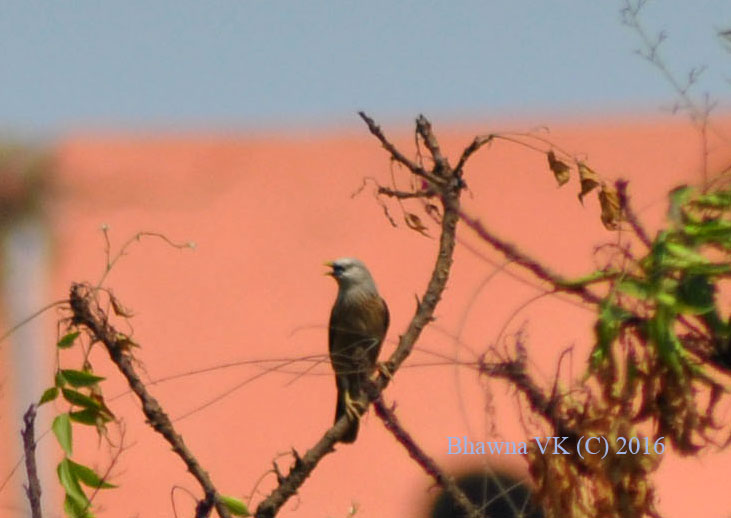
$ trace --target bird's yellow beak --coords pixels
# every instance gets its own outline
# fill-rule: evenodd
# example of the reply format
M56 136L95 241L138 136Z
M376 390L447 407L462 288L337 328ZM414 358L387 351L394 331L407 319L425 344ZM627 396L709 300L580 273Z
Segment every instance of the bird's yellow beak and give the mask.
M325 266L331 269L330 271L324 273L324 275L329 276L333 276L334 278L334 269L333 271L334 263L331 261L327 261L323 263L324 265Z

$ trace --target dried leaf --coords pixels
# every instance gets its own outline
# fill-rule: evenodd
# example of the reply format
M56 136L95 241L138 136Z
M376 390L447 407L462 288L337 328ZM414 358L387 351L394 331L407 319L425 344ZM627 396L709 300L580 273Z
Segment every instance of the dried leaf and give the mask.
M430 215L436 218L437 219L441 218L441 215L439 207L435 204L427 203L425 206L425 211Z
M125 353L131 354L131 350L134 346L138 348L141 346L138 344L128 336L122 333L118 333L116 337L116 345Z
M619 197L616 189L612 186L603 183L600 191L598 195L601 207L601 220L605 227L610 230L617 230L622 217Z
M116 417L106 404L103 395L101 388L97 386L92 386L90 392L90 396L99 404L100 408L100 413L102 417L106 420L112 420Z
M428 229L423 224L420 219L416 214L410 213L405 213L405 221L408 227L418 232L427 237L430 237L427 231Z
M579 172L581 187L581 191L578 196L580 202L583 204L583 197L595 188L600 185L600 182L598 174L581 162L577 162Z
M549 167L553 173L559 185L559 187L562 186L569 181L570 177L570 169L569 165L560 160L555 157L553 150L547 152L547 156Z
M114 295L110 294L110 299L113 310L116 315L128 318L132 317L133 313L119 302L119 301Z

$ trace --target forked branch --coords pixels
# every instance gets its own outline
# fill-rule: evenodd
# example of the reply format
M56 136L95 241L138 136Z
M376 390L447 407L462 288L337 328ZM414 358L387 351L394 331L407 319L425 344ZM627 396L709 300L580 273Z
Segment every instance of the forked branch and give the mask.
M415 176L425 179L441 202L443 210L439 247L431 277L426 290L407 329L400 339L397 348L385 364L385 369L393 376L411 352L423 329L433 318L434 312L446 286L452 262L456 239L456 228L459 221L460 196L463 185L459 175L449 165L448 161L442 154L429 122L424 116L419 116L416 122L416 132L432 155L434 165L431 171L426 170L399 151L386 137L378 125L362 111L361 116L371 132L388 152L393 160L402 164ZM296 456L294 464L286 475L281 478L277 487L259 505L256 511L256 518L272 518L309 476L323 457L334 450L334 445L345 433L349 425L347 417L343 417L332 427L326 431L321 439L302 456ZM372 402L376 400L392 379L381 372L368 391L368 399ZM455 499L466 499L463 493L461 498L457 494ZM470 511L469 516L478 516ZM453 489L461 492L455 485Z
M106 349L111 359L127 380L130 387L142 404L142 409L150 426L164 437L174 451L184 462L188 470L198 482L203 490L205 497L198 507L197 517L207 516L213 505L221 518L231 518L227 508L218 498L219 494L209 476L185 444L182 437L175 430L170 419L155 398L149 393L134 367L132 358L127 351L129 340L124 334L118 332L110 323L106 314L100 306L95 295L96 291L86 284L74 283L70 289L70 304L73 316L72 322L87 329L94 340L101 342Z

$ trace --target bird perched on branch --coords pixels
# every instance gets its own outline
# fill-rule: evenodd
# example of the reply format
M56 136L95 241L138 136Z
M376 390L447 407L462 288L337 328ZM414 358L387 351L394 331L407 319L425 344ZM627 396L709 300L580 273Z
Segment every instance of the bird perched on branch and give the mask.
M329 324L329 355L335 374L337 393L337 401L335 417L335 423L345 414L350 420L350 427L341 440L345 443L351 443L355 441L358 432L360 415L364 410L359 403L363 394L363 385L376 367L376 361L389 324L389 312L386 304L379 294L369 271L360 260L353 258L342 258L324 264L332 269L325 275L331 275L338 283L338 294L332 309Z

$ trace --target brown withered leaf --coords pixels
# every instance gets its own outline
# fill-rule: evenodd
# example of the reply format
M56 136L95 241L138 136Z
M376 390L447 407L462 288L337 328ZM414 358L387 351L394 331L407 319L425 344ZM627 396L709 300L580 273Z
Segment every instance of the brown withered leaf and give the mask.
M116 345L125 353L130 354L133 347L139 348L141 346L135 342L132 338L122 333L117 333L116 337Z
M583 197L595 188L600 185L600 179L596 172L591 169L585 164L582 162L577 162L579 172L581 187L581 191L578 196L580 202L583 204Z
M617 230L622 219L619 196L616 189L612 186L602 182L601 189L598 195L601 208L601 220L605 227L610 230Z
M92 385L90 388L90 397L98 403L100 407L100 412L103 418L109 420L115 419L115 415L113 413L108 407L105 402L101 388L97 385Z
M559 187L562 186L569 181L570 177L570 166L562 161L556 158L553 150L547 151L547 156L549 167L553 173L559 185Z
M438 206L434 204L428 203L425 206L425 210L428 214L437 219L441 218L441 214Z
M113 310L116 315L128 318L132 317L133 313L120 302L114 295L110 293L110 300Z
M410 213L405 213L405 221L408 227L418 232L427 237L430 237L427 231L428 229L423 224L420 219L416 214Z

